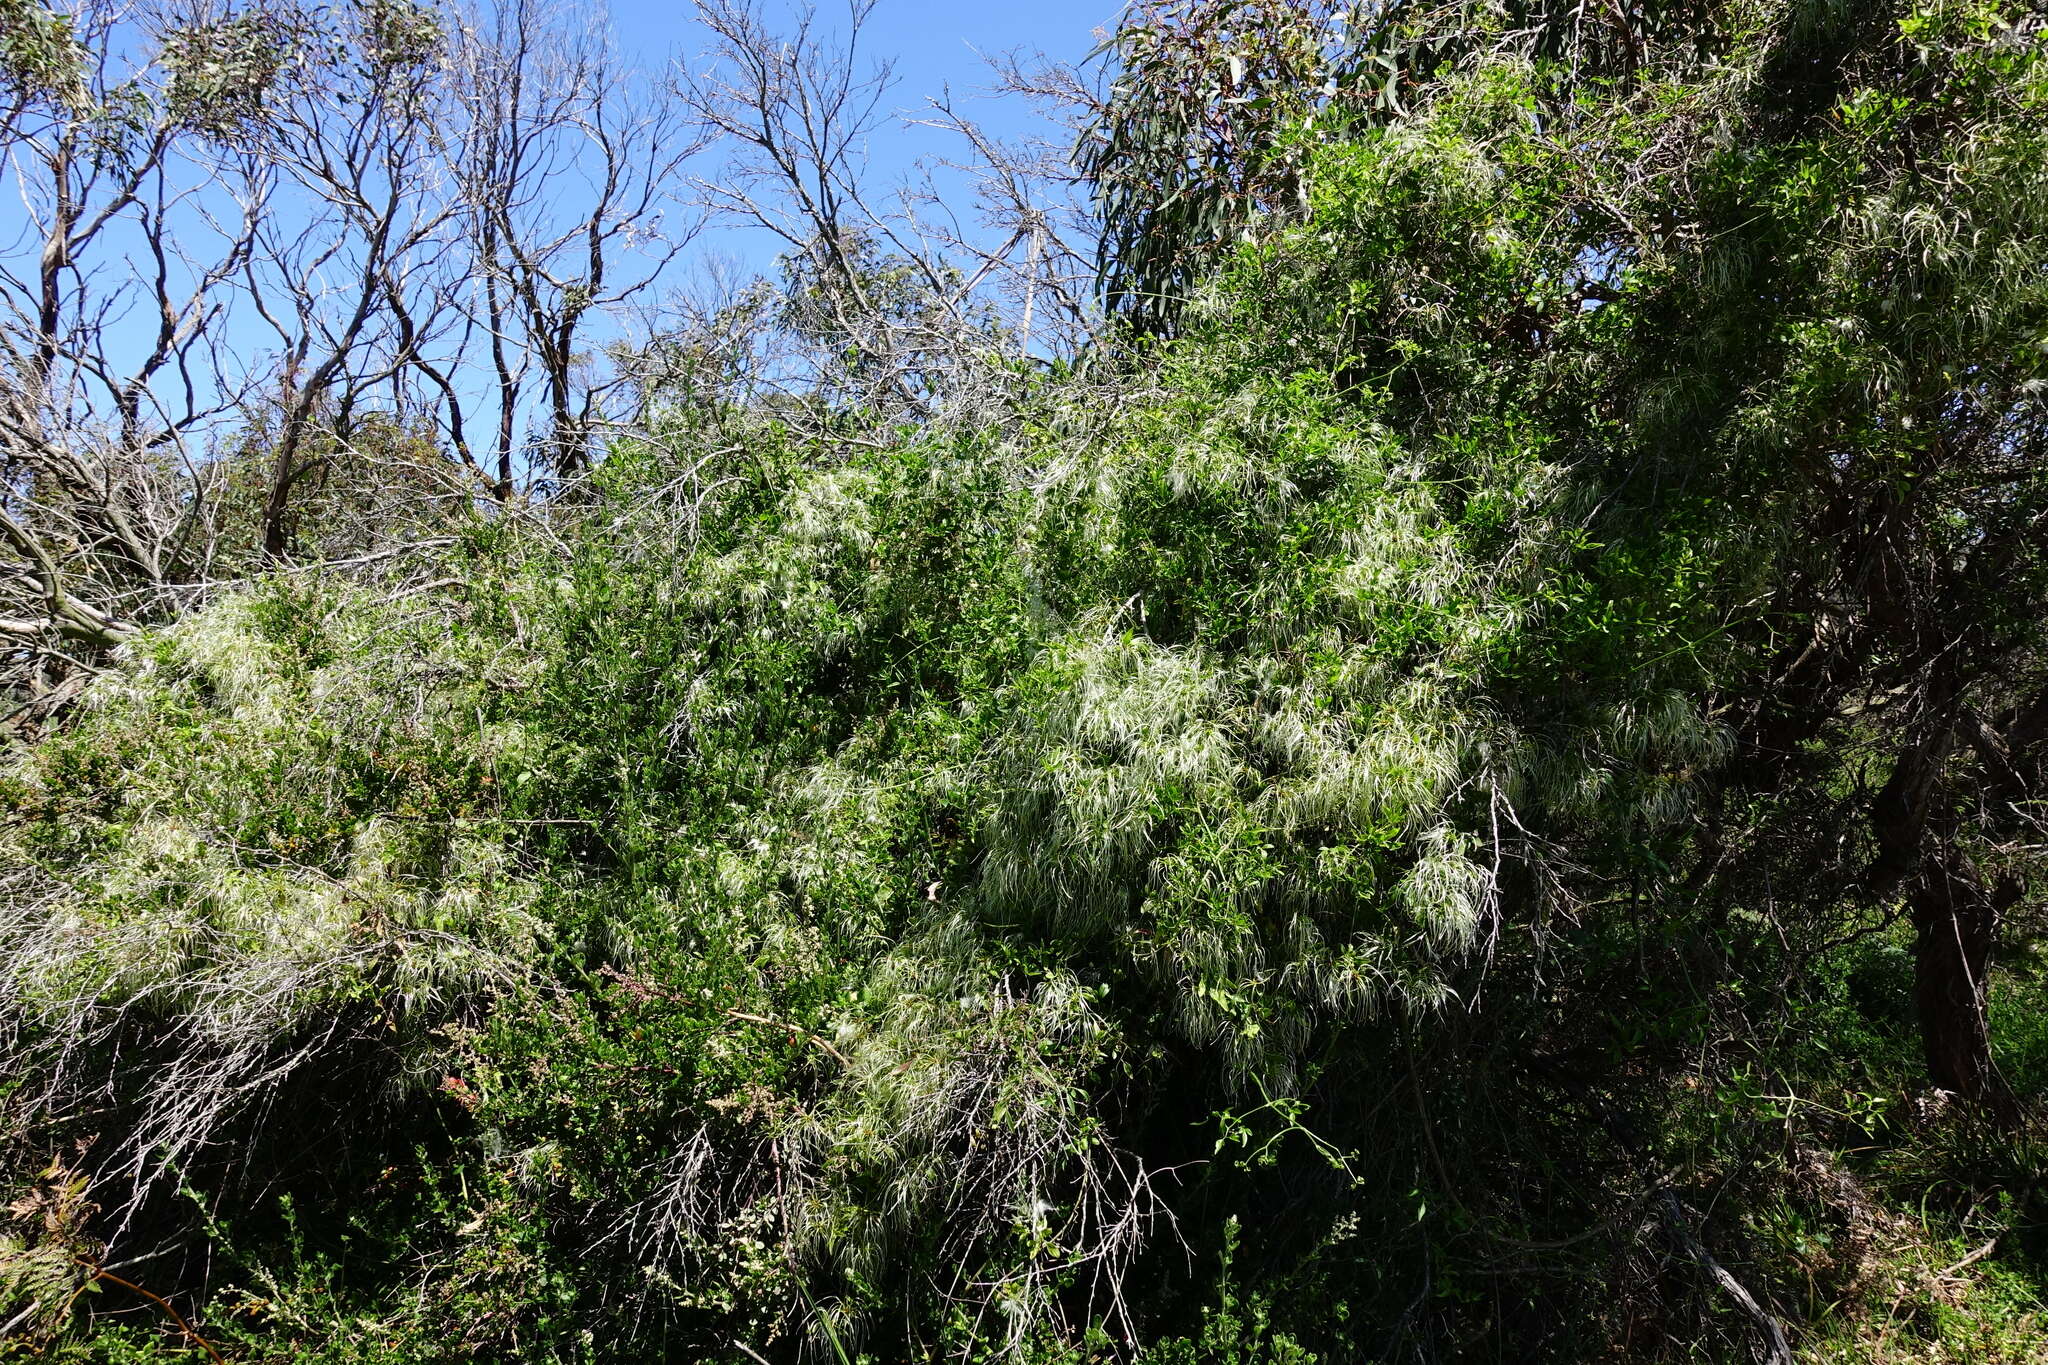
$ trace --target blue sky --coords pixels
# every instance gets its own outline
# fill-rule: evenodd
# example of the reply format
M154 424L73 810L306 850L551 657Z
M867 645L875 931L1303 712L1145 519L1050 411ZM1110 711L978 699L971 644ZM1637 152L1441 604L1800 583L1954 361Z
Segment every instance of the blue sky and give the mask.
M863 38L869 58L894 58L898 80L892 103L911 110L949 84L957 95L988 84L982 57L1017 49L1040 52L1059 61L1077 62L1096 44L1095 29L1112 27L1123 0L1034 0L1030 3L1007 3L1003 0L957 3L952 0L878 0ZM610 9L623 51L650 63L665 51L693 52L701 46L688 0L613 0ZM844 2L818 4L819 17L829 23L845 13ZM791 15L799 8L788 0L767 0L769 15ZM1005 131L991 112L991 127Z
M1036 0L1032 3L1009 3L1005 0L959 3L954 0L878 0L862 35L863 65L881 60L892 61L894 81L883 106L911 118L924 113L926 100L949 89L959 107L997 138L1009 140L1050 131L1023 99L987 97L993 78L984 58L1014 51L1076 65L1098 44L1101 30L1113 28L1124 0ZM688 0L612 0L610 14L623 56L646 66L658 66L668 53L687 58L705 47ZM894 117L877 129L870 147L869 186L876 189L901 179L920 158L960 154L960 149L930 129L907 128ZM822 28L843 33L847 0L824 0L816 6ZM781 27L790 23L801 6L791 0L763 0L767 15Z

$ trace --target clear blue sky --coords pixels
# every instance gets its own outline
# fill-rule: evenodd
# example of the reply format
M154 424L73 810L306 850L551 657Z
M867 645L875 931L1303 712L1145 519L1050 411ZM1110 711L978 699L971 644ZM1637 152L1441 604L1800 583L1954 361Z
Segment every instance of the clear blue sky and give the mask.
M895 58L899 81L895 102L911 108L949 83L958 91L987 84L979 53L995 54L1015 49L1036 50L1058 60L1077 62L1095 44L1094 30L1112 26L1124 0L1028 0L1027 4L993 0L878 0L863 39L869 57ZM695 51L702 46L688 0L612 0L610 11L624 51L652 61L665 50ZM823 23L842 29L846 0L825 0L816 7ZM791 0L766 0L768 15L793 15L800 7Z

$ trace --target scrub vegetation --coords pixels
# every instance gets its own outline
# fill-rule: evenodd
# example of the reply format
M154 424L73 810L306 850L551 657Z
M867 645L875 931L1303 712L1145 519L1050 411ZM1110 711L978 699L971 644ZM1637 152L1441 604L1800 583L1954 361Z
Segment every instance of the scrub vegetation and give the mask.
M1329 6L1200 0L1134 6L1090 70L1009 74L1067 106L1081 137L1069 251L1044 164L986 142L997 250L921 237L865 200L831 119L865 117L852 56L734 5L705 8L722 75L647 96L665 147L738 149L704 207L789 229L784 273L570 364L579 317L608 287L523 244L517 198L436 205L432 241L481 253L510 299L496 332L409 322L404 234L375 234L364 301L307 296L282 380L183 423L138 400L187 362L175 341L125 390L82 327L43 333L34 255L9 244L4 387L8 739L0 781L0 1360L974 1362L1283 1365L1359 1361L2048 1361L2048 641L2048 11L2014 0ZM319 39L370 93L319 95L381 137L404 71L423 110L490 17L402 7L181 18L157 66L108 94L88 12L0 0L10 154L24 178L78 155L117 178L150 153L316 168L296 81ZM494 367L450 338L517 335L525 398ZM260 231L207 290L261 290ZM532 427L516 476L475 434ZM90 278L60 261L52 296L68 308ZM494 314L480 284L436 305Z

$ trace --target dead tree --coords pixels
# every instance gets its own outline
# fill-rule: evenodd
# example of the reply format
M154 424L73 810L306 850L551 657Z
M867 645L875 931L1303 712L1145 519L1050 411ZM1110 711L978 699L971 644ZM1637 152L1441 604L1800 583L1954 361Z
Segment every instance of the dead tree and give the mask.
M701 217L675 198L685 166L706 141L678 107L617 56L610 37L588 12L553 12L537 0L508 0L507 4L466 16L451 41L456 127L449 141L453 175L461 190L473 328L488 355L494 486L501 498L513 489L520 414L535 407L543 433L537 464L555 475L572 475L590 463L591 447L622 379L590 361L592 334L657 288L701 225ZM451 394L451 435L462 440Z
M190 187L214 181L223 171L222 134L266 72L268 30L247 23L219 36L208 81L191 79L191 33L157 29L158 50L139 55L121 34L134 17L126 7L87 0L60 15L47 11L26 27L44 38L36 58L0 69L6 113L0 124L10 190L24 206L22 228L0 257L0 446L4 446L0 539L13 556L0 587L0 633L8 640L8 680L33 700L170 607L203 560L199 474L205 432L236 398L223 380L217 323L256 240L263 195L243 196L241 212L228 212Z

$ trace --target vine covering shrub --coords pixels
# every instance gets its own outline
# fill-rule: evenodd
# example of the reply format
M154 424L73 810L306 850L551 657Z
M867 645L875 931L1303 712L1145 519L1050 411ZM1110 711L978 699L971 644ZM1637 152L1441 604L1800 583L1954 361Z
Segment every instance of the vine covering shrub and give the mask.
M1124 374L1065 369L1025 386L1002 422L901 427L879 442L800 438L758 406L679 407L551 503L456 519L424 575L282 573L134 642L58 730L11 755L0 795L0 1109L15 1200L0 1248L1 1350L60 1359L629 1360L1323 1361L1401 1359L2039 1359L2040 807L2048 729L2041 648L2048 336L2048 68L2034 11L1973 0L1872 7L1762 1L1728 8L1716 38L1590 81L1507 48L1442 70L1400 120L1307 127L1305 219L1239 251L1182 318L1182 339Z

